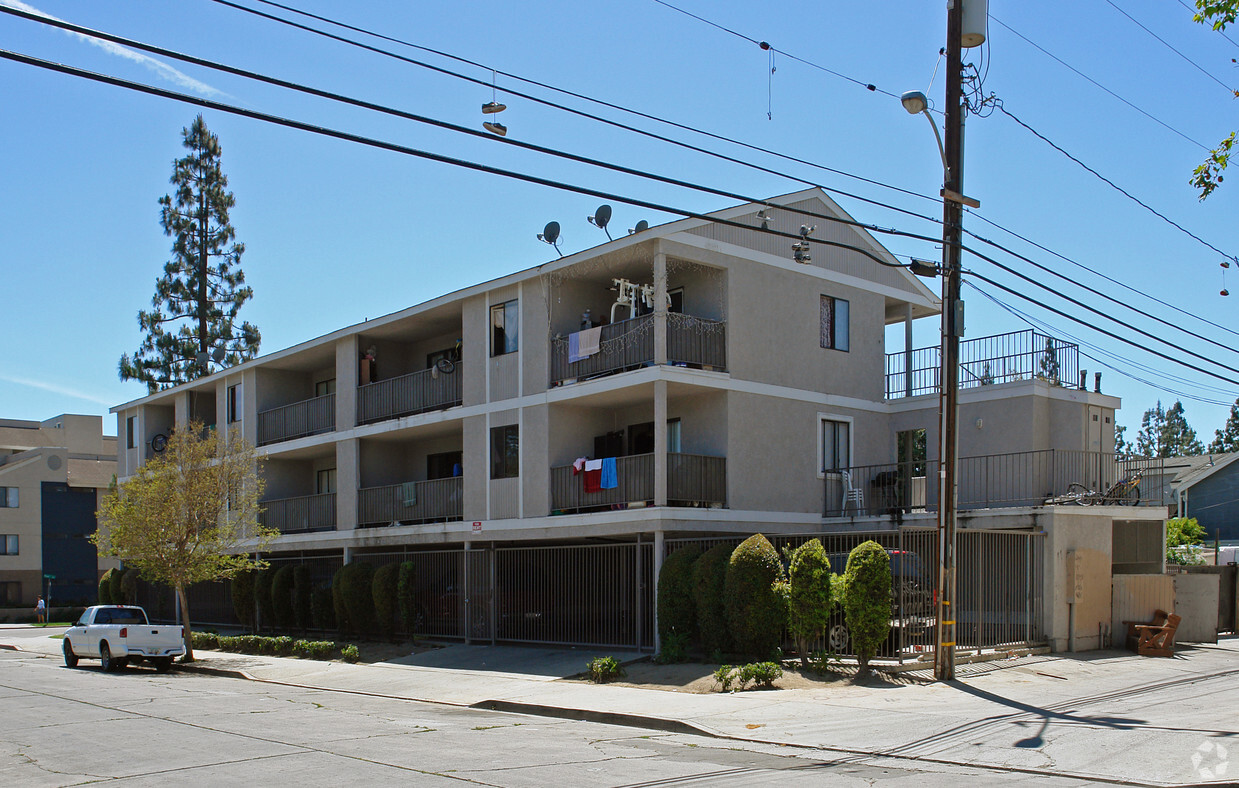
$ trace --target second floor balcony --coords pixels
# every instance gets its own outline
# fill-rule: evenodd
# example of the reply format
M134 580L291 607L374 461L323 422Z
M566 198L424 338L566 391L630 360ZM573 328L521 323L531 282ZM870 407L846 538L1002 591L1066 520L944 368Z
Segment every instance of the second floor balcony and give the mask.
M598 327L600 334L596 351L583 356L580 352L580 334L554 338L551 344L551 384L557 385L614 374L655 364L654 314L646 314ZM725 371L727 366L727 342L725 322L670 311L667 315L666 359L669 364L703 369ZM573 347L575 335L577 346Z
M357 393L357 420L360 425L461 405L462 399L463 365L459 362L453 362L360 386Z
M463 477L457 477L364 488L359 490L358 505L358 527L419 524L462 520L463 506Z
M281 534L300 533L329 530L333 530L336 525L336 510L337 502L335 493L320 494L262 501L259 521L261 525L278 530Z
M331 431L335 429L335 394L328 394L258 412L257 445L262 446L274 443Z
M570 465L551 468L551 506L553 514L595 511L639 505L653 505L655 498L655 454L642 454L616 458L616 486L588 492L583 477ZM725 507L727 498L726 458L691 454L667 453L667 504L675 506Z

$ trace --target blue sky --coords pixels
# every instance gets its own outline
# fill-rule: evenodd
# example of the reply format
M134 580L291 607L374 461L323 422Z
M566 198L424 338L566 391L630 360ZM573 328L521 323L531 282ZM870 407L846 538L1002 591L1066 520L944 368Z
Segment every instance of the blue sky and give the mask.
M158 227L158 207L194 107L0 60L5 112L0 117L0 417L42 419L64 412L100 413L145 392L139 384L118 382L116 360L141 342L135 314L147 305L171 242ZM261 328L267 352L546 260L555 254L533 237L549 219L562 222L565 252L584 249L606 239L584 221L600 201L207 111L237 203L232 216L255 297L242 314ZM780 54L770 75L768 52L650 0L611 2L336 3L290 0L288 4L497 68L925 195L936 196L942 176L936 146L924 120L907 115L896 100ZM1223 85L1239 84L1239 42L1194 23L1179 0L1086 0L1027 3L994 0L982 91L999 95L1007 110L1141 200L1224 252L1234 254L1239 175L1203 204L1187 182L1208 147L1239 126L1235 100ZM982 201L980 215L1177 307L1163 308L967 216L966 227L1148 312L1236 348L1236 296L1221 298L1221 256L1120 195L1002 114L968 119L964 191ZM284 27L207 0L100 2L37 0L28 6L70 22L475 128L492 90ZM0 14L0 48L367 136L697 211L724 208L730 200L606 172L299 95L162 58L143 57ZM676 5L805 60L894 94L920 88L941 105L945 3L748 2L681 0ZM513 87L932 217L941 215L935 203L663 127L497 78L509 136L757 197L797 191L803 184L687 151L504 94ZM1184 400L1189 419L1206 443L1222 423L1239 386L1206 378L998 293L1055 327L1153 369L1113 362L1171 392L1106 371L1103 389L1125 401L1118 421L1134 433L1144 408L1186 393L1227 405ZM966 289L968 337L1020 330L1024 323ZM841 196L838 202L860 220L935 236L935 225ZM372 40L411 57L489 81L490 71ZM616 203L614 228L673 218ZM1199 353L1239 367L1239 355L1179 335L1174 339ZM895 254L938 259L934 244L890 238ZM1032 295L1030 287L967 255L965 265ZM1161 125L1019 38L1026 38L1167 125ZM1118 11L1116 5L1201 66L1204 73ZM1154 334L1174 335L1144 316L1123 317ZM937 323L922 320L917 344L932 343ZM1227 286L1239 294L1239 271L1232 265ZM1047 296L1046 302L1080 315L1079 310ZM1187 314L1203 316L1226 330L1195 322ZM1080 293L1109 314L1120 310Z

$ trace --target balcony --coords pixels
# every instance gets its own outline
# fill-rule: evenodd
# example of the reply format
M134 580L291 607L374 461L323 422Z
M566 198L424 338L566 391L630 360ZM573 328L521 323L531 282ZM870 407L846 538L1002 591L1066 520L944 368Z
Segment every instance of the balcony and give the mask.
M261 446L335 430L335 394L327 394L287 405L270 409L258 413L257 445Z
M261 502L262 509L259 515L260 525L278 530L283 534L300 533L329 530L334 530L336 523L336 493L322 494L270 500Z
M964 389L1030 379L1039 377L1066 386L1076 386L1079 373L1078 346L1032 330L1028 330L960 342L959 388ZM938 393L940 385L941 351L939 345L912 350L910 359L907 352L886 353L886 397L890 399Z
M653 364L655 357L654 334L654 314L648 314L602 326L598 352L580 361L569 362L569 338L554 338L551 343L551 382L556 385L619 373ZM667 313L667 359L670 364L705 369L726 370L726 323L678 313Z
M629 504L652 505L654 501L654 453L616 458L618 487L585 493L582 475L574 474L572 465L551 467L551 506L553 514L581 512L618 508L627 508ZM721 508L726 506L726 458L700 455L669 453L667 457L667 496L669 505Z
M969 510L1041 506L1049 499L1066 495L1074 484L1093 491L1105 492L1119 481L1140 472L1141 478L1138 488L1122 497L1122 505L1163 506L1163 460L1156 458L1115 458L1111 453L1049 449L1045 450L959 458L957 469L958 510ZM861 502L845 501L842 473L829 471L825 476L825 517L883 516L938 511L938 460L921 462L850 467L851 487L861 493Z
M359 424L366 424L460 405L462 401L462 366L458 361L450 374L434 368L422 370L381 381L360 386L357 391L357 419Z
M358 527L370 527L403 524L421 524L433 522L457 521L462 519L463 477L457 477L410 483L411 489L402 484L363 488L359 490L358 509Z

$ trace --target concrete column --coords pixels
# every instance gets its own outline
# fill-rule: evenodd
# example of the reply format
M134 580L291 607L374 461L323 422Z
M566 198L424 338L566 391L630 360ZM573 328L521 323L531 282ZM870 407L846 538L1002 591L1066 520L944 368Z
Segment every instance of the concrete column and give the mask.
M913 308L911 302L906 305L906 311L904 323L905 331L905 396L911 397L913 386L912 375L913 353Z
M352 561L353 557L353 548L346 545L343 549L342 556L343 564L346 565Z
M240 381L230 380L230 384L239 382L241 386L239 390L240 394L242 415L241 424L242 434L245 439L252 444L257 445L257 430L258 396L257 375L255 369L248 369L242 375Z
M190 403L194 393L190 391L182 391L175 395L174 400L174 427L179 428L189 423L191 414L191 410Z
M664 558L665 548L665 535L660 524L654 534L653 565L653 598L655 603L653 607L654 611L654 649L656 654L661 651L661 644L659 634L657 611L658 590L659 578Z
M667 433L666 429L667 415L667 384L665 380L659 379L654 382L654 471L655 475L654 488L654 506L666 506L668 493L667 476Z
M657 253L654 258L654 361L656 365L667 365L667 310L666 306L667 286L667 278L666 255L662 253ZM664 423L656 420L656 425Z
M336 383L335 406L336 404L335 425L336 430L346 430L356 426L358 373L360 356L359 347L359 336L355 334L340 339L336 342L335 353Z
M359 439L352 438L336 442L337 510L336 530L352 530L356 528L357 522L358 492L360 485L360 470Z

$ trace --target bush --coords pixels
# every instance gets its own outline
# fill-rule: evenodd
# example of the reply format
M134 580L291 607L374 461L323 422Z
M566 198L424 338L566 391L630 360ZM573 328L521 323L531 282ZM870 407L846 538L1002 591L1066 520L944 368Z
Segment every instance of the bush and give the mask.
M205 632L196 632L192 632L192 645L194 649L215 650L219 649L219 638L216 634Z
M140 575L136 568L131 568L124 571L120 581L121 597L124 604L131 605L135 605L137 601L137 585Z
M730 692L735 679L735 675L733 666L724 664L714 671L712 675L718 687L720 692Z
M108 576L109 578L109 595L112 604L124 604L125 600L123 590L122 583L124 571L120 569L109 570Z
M353 644L348 644L340 648L341 657L345 662L356 663L360 658L359 648Z
M731 637L728 629L724 599L726 571L733 548L725 544L720 544L703 553L693 564L693 594L697 618L697 632L704 650L709 654L728 652L731 647Z
M312 621L311 603L313 588L313 583L308 567L303 564L299 564L294 568L293 577L293 605L295 622L298 629L303 631L311 627Z
M684 547L670 554L663 563L659 574L657 604L657 614L659 638L665 644L673 633L682 634L688 643L697 639L697 615L693 592L693 564L702 553L697 547Z
M335 628L342 633L349 627L347 611L343 599L343 579L346 573L346 567L342 565L333 577L331 585L331 595L332 609L335 622Z
M371 589L376 621L379 630L384 636L389 638L393 636L395 627L395 618L398 602L397 595L398 581L400 568L399 564L386 564L374 572Z
M111 594L111 580L113 575L116 570L112 569L108 569L101 577L98 583L98 604L103 605L114 604L114 600Z
M1166 522L1166 560L1167 564L1198 565L1205 563L1201 552L1206 535L1206 531L1198 522L1196 518L1181 518L1170 518Z
M622 665L613 657L608 656L595 658L587 663L587 668L590 680L596 683L605 683L625 676L626 672Z
M787 618L786 604L776 587L782 576L782 567L776 550L762 534L756 534L739 545L731 555L727 569L724 592L728 626L737 649L742 653L759 659L769 657L778 646Z
M240 638L236 636L219 636L217 640L218 647L220 651L235 653L240 652L241 649Z
M314 626L321 630L334 630L336 626L336 619L332 596L332 588L328 586L321 586L313 590L311 594L311 616Z
M233 610L238 619L243 625L253 629L254 625L255 601L255 572L249 571L239 573L232 578L231 591L231 599Z
M336 644L332 641L319 641L297 640L292 643L291 651L294 656L305 658L325 660L331 659L336 649Z
M688 636L682 632L671 632L661 640L661 650L653 660L659 664L670 664L686 662L688 658Z
M259 624L263 628L272 627L275 622L273 606L272 583L275 569L269 566L256 573L254 588L255 598L258 611Z
M788 628L794 641L803 666L809 667L809 644L821 636L828 623L833 606L831 594L831 572L828 558L819 540L814 538L792 551L789 565L787 595L788 611Z
M340 599L345 611L346 617L342 624L347 624L348 630L360 636L372 632L375 626L375 614L372 588L374 573L373 567L369 563L354 562L343 567L337 575Z
M891 611L891 573L889 556L884 548L871 540L860 544L850 553L845 571L843 605L850 637L862 674L869 670L868 663L880 645L889 636Z
M741 667L738 672L738 679L741 690L750 685L773 688L773 682L784 675L781 666L775 662L768 661L748 664Z
M279 656L289 656L292 652L293 639L288 636L279 636L272 638L267 638L268 644L268 653Z
M293 606L293 564L285 564L275 571L271 581L272 609L276 628L280 630L289 630L294 626L295 622Z
M413 635L422 623L417 620L417 611L415 595L415 565L410 560L399 564L397 590L397 595L400 618L406 633Z
M237 650L243 653L256 654L264 653L264 643L265 639L257 635L242 635L237 637Z

